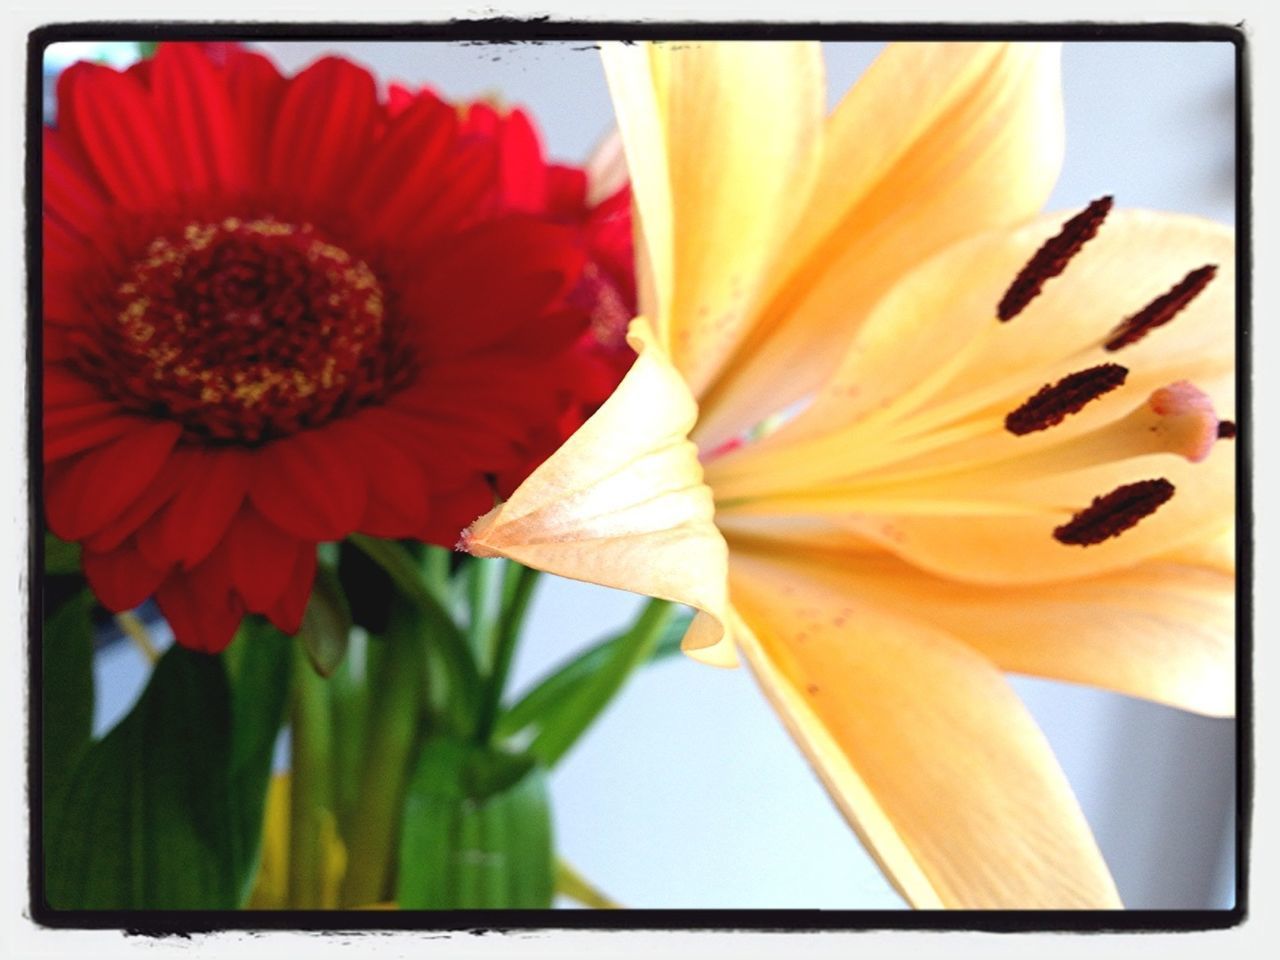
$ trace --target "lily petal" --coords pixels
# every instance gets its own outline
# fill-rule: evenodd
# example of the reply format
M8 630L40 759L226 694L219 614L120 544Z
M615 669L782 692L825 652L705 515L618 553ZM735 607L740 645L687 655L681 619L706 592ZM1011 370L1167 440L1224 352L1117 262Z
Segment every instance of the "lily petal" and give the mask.
M478 556L502 556L547 572L687 604L699 610L684 640L685 649L698 659L726 666L736 662L726 628L727 549L713 522L712 494L704 484L696 449L686 438L697 412L692 396L664 352L657 347L647 320L639 318L632 323L627 339L640 356L610 399L506 501L466 530L459 546Z
M819 388L833 371L848 341L877 301L907 269L964 236L1023 221L1041 208L1053 188L1061 163L1063 136L1058 47L1050 44L907 44L891 46L847 95L828 123L826 156L812 206L790 244L794 259L780 271L766 308L720 384L701 399L703 414L695 439L703 446L715 446Z
M1207 539L1203 542L1191 545L1169 555L1166 559L1171 561L1192 564L1220 572L1234 574L1236 568L1237 532L1234 522L1220 533Z
M805 204L818 169L824 105L824 77L820 48L814 43L713 42L652 45L645 61L635 50L606 51L606 63L625 144L655 288L664 289L666 264L674 271L669 300L662 300L654 317L659 337L697 398L748 333L771 266ZM648 182L666 172L666 190ZM665 146L665 158L652 156Z
M619 132L615 129L604 136L592 150L585 164L587 184L585 201L589 207L594 207L628 185L629 181L625 152Z
M1121 906L1117 892L1072 792L1041 731L993 664L942 631L856 598L836 572L759 553L735 553L731 569L733 600L742 621L735 632L757 678L847 818L903 895L917 907L1002 908L1108 908Z
M655 89L648 46L608 44L602 48L603 64L625 153L633 200L633 220L636 242L638 307L641 314L654 319L658 342L665 348L668 343L668 324L661 319L670 311L673 263L673 240L671 192L664 128L665 96Z
M838 571L845 593L884 609L903 610L979 651L1002 670L1085 684L1213 716L1234 714L1235 578L1229 563L1224 567L1217 535L1204 543L1106 576L1049 585L983 587L932 576L868 546L867 542L821 522L786 525L770 518L730 525L724 530L733 554L763 549L799 558L812 565Z

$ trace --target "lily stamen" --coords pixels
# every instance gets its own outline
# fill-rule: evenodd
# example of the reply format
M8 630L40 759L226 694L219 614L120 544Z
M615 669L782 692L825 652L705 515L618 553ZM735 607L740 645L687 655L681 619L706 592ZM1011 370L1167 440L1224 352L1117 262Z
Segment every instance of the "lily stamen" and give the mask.
M1001 322L1007 322L1022 312L1041 292L1045 283L1062 272L1068 264L1096 234L1114 204L1112 196L1105 196L1091 202L1084 210L1067 221L1058 234L1046 241L1018 273L998 305L997 316Z
M1127 318L1110 333L1103 347L1110 353L1137 342L1155 329L1168 323L1191 303L1208 285L1216 275L1218 266L1209 264L1192 271L1166 292L1153 300L1138 312Z
M1095 498L1089 507L1075 514L1069 522L1056 528L1052 534L1062 544L1084 546L1094 545L1121 534L1154 512L1171 498L1175 491L1174 485L1165 478L1156 478L1123 485L1107 494Z
M1005 429L1018 436L1046 429L1063 421L1066 417L1083 409L1087 404L1122 385L1127 377L1128 369L1118 364L1103 364L1073 373L1050 385L1044 387L1006 417Z

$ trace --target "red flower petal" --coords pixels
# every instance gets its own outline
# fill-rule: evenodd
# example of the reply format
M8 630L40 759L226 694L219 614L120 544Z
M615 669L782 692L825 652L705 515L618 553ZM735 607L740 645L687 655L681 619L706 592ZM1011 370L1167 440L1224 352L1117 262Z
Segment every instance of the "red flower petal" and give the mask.
M456 545L464 529L481 516L493 508L495 501L494 495L486 484L474 482L460 491L433 498L431 516L418 535L423 541L452 548Z
M124 71L126 75L135 80L145 88L150 90L153 64L153 58L146 58L137 61L132 64Z
M262 450L257 458L249 497L266 518L297 537L316 542L342 539L357 528L367 501L367 488L362 468L321 430L309 430L275 442Z
M174 451L153 482L135 498L130 506L115 519L84 541L85 548L98 552L109 552L115 549L127 538L139 530L156 512L185 486L189 477L197 465L203 463L190 451L179 449Z
M418 95L400 83L390 82L387 88L386 110L389 119L394 119L405 110L412 106Z
M97 65L78 63L64 70L59 87L59 101L63 119L72 123L82 149L116 203L128 209L137 210L154 207L174 191L174 180L165 143L161 136L147 92L136 79Z
M588 183L586 172L581 169L555 164L547 166L547 204L549 212L558 218L574 221L580 220L585 212Z
M103 446L90 451L57 471L50 471L46 486L46 512L50 527L61 539L78 541L102 528L109 520L123 510L148 486L164 465L182 429L176 423L155 423L131 431Z
M154 566L167 570L177 565L178 557L170 552L163 540L163 516L153 516L140 525L133 538L139 552L146 561Z
M378 111L374 79L367 71L334 56L319 60L290 81L277 115L268 155L267 188L293 198L328 205L344 195L358 175Z
M162 551L188 569L203 560L220 541L247 495L253 471L252 457L243 451L228 449L203 451L195 455L200 462L190 473L187 483L159 518Z
M432 95L424 93L393 119L362 173L360 182L351 198L351 208L361 210L361 231L372 239L398 234L428 213L436 193L448 184L439 167L455 139L457 126L456 111Z
M500 127L499 172L504 210L541 214L546 208L548 201L548 180L541 142L527 115L519 108L508 114Z
M61 363L75 356L76 350L67 331L49 322L44 327L42 334L42 346L44 359L51 364Z
M447 249L438 249L427 259L414 291L423 311L448 320L432 326L429 346L436 355L459 355L497 343L521 325L530 323L565 294L583 267L584 254L571 229L518 217L513 217L475 227L450 240ZM495 282L495 265L501 265L501 282Z
M279 107L287 86L286 81L270 61L259 54L238 50L229 55L226 70L226 83L240 137L246 152L244 157L246 182L250 184L262 183L266 177L267 152Z
M98 398L78 405L67 405L47 410L43 418L45 431L56 431L62 428L87 421L99 420L121 410L119 404L113 401Z
M46 211L43 222L42 304L47 315L66 317L67 310L58 308L61 303L76 303L76 291L73 285L66 282L68 272L77 269L91 253L83 237L51 211ZM74 320L81 320L74 314L80 311L73 311Z
M506 436L483 428L477 420L473 425L448 421L444 410L433 410L428 403L415 412L403 404L408 403L397 398L394 402L381 409L378 419L370 421L368 429L390 439L421 463L427 465L432 481L437 482L441 473L448 474L455 467L482 473L483 467L502 459L511 447ZM448 463L442 456L442 451L448 449ZM429 419L434 413L440 420Z
M499 196L495 183L498 160L496 145L490 139L458 143L452 155L442 167L434 191L424 200L422 216L415 222L407 225L400 244L406 248L415 249L433 242L482 218L497 213Z
M129 541L109 553L98 553L87 550L82 553L82 567L89 584L98 600L108 609L114 612L130 610L140 605L155 592L167 573L166 568L157 568L148 562L133 542Z
M244 185L243 156L227 86L197 44L172 43L161 45L152 61L151 82L158 120L171 148L172 164L181 190L187 194L200 195L215 189L230 191Z
M288 586L300 551L315 552L312 544L300 544L298 540L262 518L254 509L246 505L239 512L231 524L227 537L232 582L248 609L257 612L264 612L272 608Z
M316 563L316 554L314 549L301 549L292 571L288 587L274 606L267 612L267 616L276 627L286 634L296 634L300 628L315 577Z
M378 418L380 411L371 411L349 421L334 425L335 431L340 433L349 455L364 468L369 498L358 527L360 531L374 536L395 538L412 536L427 521L429 488L427 474L415 459L403 450L396 441L377 432L370 424Z
M75 408L65 408L69 413L82 414L78 417L65 415L56 419L46 414L43 459L47 465L100 446L113 439L137 430L149 422L143 418L124 415L113 415L110 411L119 410L113 403Z
M176 571L170 574L155 594L156 602L172 628L177 642L188 648L212 654L218 653L231 642L244 614L243 605L232 589L225 550L216 550L206 561L191 571Z
M58 366L49 366L44 372L42 387L44 396L43 400L45 411L71 406L77 406L98 401L103 398L101 392L96 386L66 369Z
M90 171L72 153L73 148L66 143L66 138L55 131L45 128L43 138L43 207L81 235L92 230L105 218L108 201L103 189Z

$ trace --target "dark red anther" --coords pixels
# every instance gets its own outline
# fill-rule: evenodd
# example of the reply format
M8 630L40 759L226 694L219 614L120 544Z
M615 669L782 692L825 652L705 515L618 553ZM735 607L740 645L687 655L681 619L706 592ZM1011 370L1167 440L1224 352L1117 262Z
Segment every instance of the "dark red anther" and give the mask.
M1050 385L1044 387L1006 417L1005 428L1010 432L1019 436L1046 429L1063 421L1066 417L1079 411L1089 403L1123 384L1128 374L1128 369L1118 364L1108 363L1075 372Z
M1233 439L1237 436L1238 430L1236 423L1230 420L1223 420L1218 423L1217 433L1218 439Z
M1074 515L1071 520L1055 529L1053 534L1055 539L1064 544L1086 546L1100 543L1123 533L1154 512L1171 498L1175 491L1174 485L1165 478L1156 478L1120 486L1109 493L1095 498L1088 507Z
M1023 311L1040 293L1045 283L1062 272L1070 261L1097 232L1113 205L1113 197L1105 196L1090 203L1084 210L1067 221L1056 235L1045 242L1019 272L1003 296L997 308L997 316L1001 322L1007 322Z
M1105 344L1105 350L1115 351L1139 341L1153 330L1169 322L1203 291L1216 275L1217 265L1206 265L1192 271L1166 292L1153 300L1141 310L1126 319L1113 330Z

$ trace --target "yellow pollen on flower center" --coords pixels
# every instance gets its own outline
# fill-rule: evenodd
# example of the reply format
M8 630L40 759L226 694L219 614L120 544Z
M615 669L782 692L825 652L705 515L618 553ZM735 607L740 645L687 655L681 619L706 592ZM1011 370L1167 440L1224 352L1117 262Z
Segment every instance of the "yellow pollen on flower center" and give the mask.
M382 290L372 269L308 225L288 223L269 217L228 217L213 223L189 223L177 233L154 238L119 285L116 321L123 349L115 362L114 388L121 398L180 420L193 432L225 439L255 440L286 434L324 420L341 407L381 390L385 307Z

